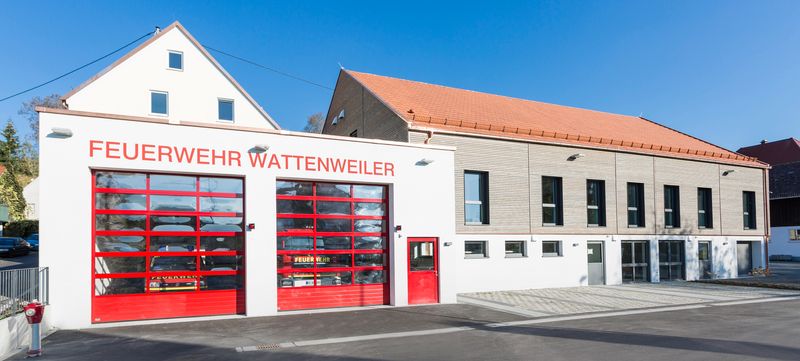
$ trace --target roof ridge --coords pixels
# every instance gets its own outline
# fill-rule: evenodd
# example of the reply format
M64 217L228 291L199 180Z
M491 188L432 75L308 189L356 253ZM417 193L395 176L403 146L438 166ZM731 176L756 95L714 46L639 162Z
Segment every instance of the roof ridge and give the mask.
M576 110L593 112L618 116L633 118L637 118L636 116L610 112L594 109L582 108L575 106L552 103L517 97L507 95L497 94L487 92L461 88L450 86L432 83L389 76L351 70L343 70L350 73L355 73L369 75L379 77L392 79L414 83L460 91L464 91L484 95L528 102L552 106L574 109Z

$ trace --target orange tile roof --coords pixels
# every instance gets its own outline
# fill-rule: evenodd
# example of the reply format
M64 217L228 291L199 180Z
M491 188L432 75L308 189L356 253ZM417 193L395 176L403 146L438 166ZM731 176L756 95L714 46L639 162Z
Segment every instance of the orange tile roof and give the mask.
M681 158L696 159L761 167L767 166L753 158L738 154L643 118L570 107L491 94L347 70L346 72L391 108L414 128L450 131L474 134L635 152Z

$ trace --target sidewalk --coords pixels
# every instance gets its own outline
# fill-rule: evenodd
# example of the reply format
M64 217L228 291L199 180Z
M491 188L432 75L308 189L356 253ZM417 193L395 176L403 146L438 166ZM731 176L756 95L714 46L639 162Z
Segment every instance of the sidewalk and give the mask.
M655 283L630 284L615 286L590 286L586 287L538 289L472 293L458 295L459 302L484 306L528 317L541 317L599 312L617 311L699 304L713 302L727 302L789 296L800 296L800 291L732 286L691 282L665 282Z

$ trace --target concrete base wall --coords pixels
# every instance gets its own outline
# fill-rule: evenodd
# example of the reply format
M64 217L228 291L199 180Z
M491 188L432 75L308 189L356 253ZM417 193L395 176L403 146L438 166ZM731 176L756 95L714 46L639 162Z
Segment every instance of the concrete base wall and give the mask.
M622 283L621 244L623 240L649 240L651 282L659 282L658 240L684 240L686 281L700 279L700 267L698 259L698 241L712 241L713 278L734 278L739 276L737 270L736 241L753 241L753 268L764 267L763 238L738 236L661 236L649 235L643 236L597 235L457 235L449 253L460 255L452 259L449 265L458 267L457 292L462 293L558 287L588 286L587 241L598 241L603 243L604 251L605 285L617 285ZM464 254L465 241L487 241L487 258L466 258ZM526 255L522 257L505 257L505 241L521 241L526 241ZM542 256L542 241L561 241L562 255L557 257Z
M21 351L25 351L29 348L31 341L31 327L27 322L24 313L19 314L0 320L0 360L4 360ZM51 323L46 311L41 328L43 335L47 335L53 331Z

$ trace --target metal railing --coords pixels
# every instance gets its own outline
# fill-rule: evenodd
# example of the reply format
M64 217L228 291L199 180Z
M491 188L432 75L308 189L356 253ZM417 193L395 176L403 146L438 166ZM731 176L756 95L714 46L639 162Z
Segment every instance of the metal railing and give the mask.
M47 267L42 268L33 268L9 270L0 271L0 319L22 312L24 306L35 299L44 304L49 304L49 271Z

